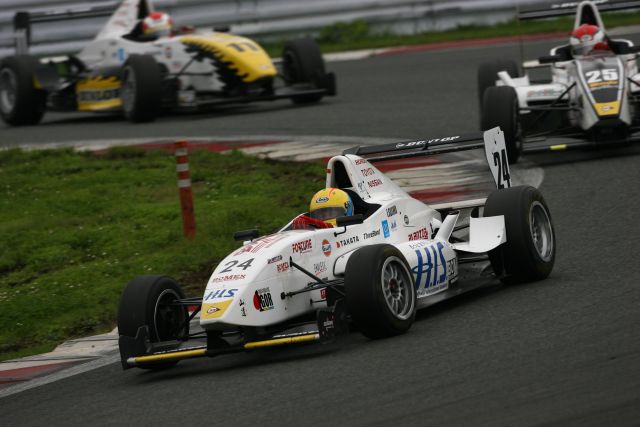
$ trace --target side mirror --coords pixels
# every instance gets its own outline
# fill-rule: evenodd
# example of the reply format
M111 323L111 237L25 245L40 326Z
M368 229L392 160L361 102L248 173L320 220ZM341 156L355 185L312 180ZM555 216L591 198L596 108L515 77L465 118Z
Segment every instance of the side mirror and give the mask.
M257 229L249 229L251 230L246 230L235 232L233 236L235 241L241 241L252 240L258 237L259 237L259 233Z
M358 215L349 216L345 216L339 217L336 219L336 223L338 227L345 227L358 224L362 224L364 220L364 218L362 214L356 214Z

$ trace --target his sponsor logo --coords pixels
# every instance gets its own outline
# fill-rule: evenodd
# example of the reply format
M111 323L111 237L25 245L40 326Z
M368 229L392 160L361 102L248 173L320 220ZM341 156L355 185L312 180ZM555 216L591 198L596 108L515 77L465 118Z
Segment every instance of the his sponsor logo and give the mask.
M314 273L315 275L319 275L327 271L326 261L322 261L318 263L315 263L314 266Z
M416 249L415 252L417 259L417 265L411 269L416 276L415 284L417 291L417 296L422 297L446 289L448 286L447 273L448 267L446 259L443 252L444 243L438 242L423 248L422 250Z
M367 160L365 159L356 159L355 161L355 165L359 165L367 163Z
M289 270L289 264L288 262L284 262L284 263L277 264L277 272L280 273L285 272Z
M375 172L373 169L374 168L368 167L370 168L361 169L361 173L366 177L366 176L370 176L376 173Z
M375 180L368 181L367 184L370 188L376 187L380 185L382 185L382 181L379 179L373 179Z
M278 255L278 256L273 257L268 260L267 263L267 264L271 264L282 260L282 255Z
M387 215L387 217L390 217L397 214L398 213L397 208L395 205L392 206L386 209Z
M235 289L218 289L210 291L205 294L204 300L206 301L218 299L222 299L233 298L238 290L237 288Z
M409 225L409 217L406 215L404 215L404 219L403 217L404 223L405 225Z
M274 305L270 290L267 286L266 288L257 289L254 294L253 300L254 306L258 311L267 311L273 309Z
M401 148L418 147L438 142L449 142L454 141L460 138L460 136L452 136L450 137L437 138L428 140L422 140L396 144L396 148Z
M429 238L429 234L427 229L426 228L422 228L408 235L408 237L409 241L418 240L422 240L427 239Z
M359 242L359 240L358 236L355 236L351 237L336 241L336 246L339 248L343 246L347 246L352 244L355 243Z
M325 203L329 201L329 198L327 196L323 196L316 199L316 203L320 204Z
M322 245L321 247L323 252L326 257L330 256L332 251L332 247L331 243L327 240L326 239L322 241Z
M299 242L292 244L292 251L295 253L304 253L309 252L313 249L312 245L312 241L311 239L307 239L307 240L300 242Z
M384 238L388 238L390 235L389 225L387 220L383 220L382 223L381 222Z
M248 276L245 274L225 274L224 276L220 276L212 278L210 283L230 282L234 280L241 280Z
M376 237L380 235L380 229L378 229L368 233L367 232L363 233L363 237L365 240L368 239Z

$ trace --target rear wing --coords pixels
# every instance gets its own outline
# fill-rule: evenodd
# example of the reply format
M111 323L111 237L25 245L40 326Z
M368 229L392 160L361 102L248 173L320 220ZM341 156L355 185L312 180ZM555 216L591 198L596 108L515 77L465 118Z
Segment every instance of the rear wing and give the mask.
M67 8L54 9L36 12L20 11L16 12L13 19L15 46L16 54L27 54L31 44L32 24L43 23L92 18L97 17L112 16L112 18L103 29L101 33L108 29L109 25L124 28L129 24L125 22L128 14L133 15L138 19L142 19L148 15L152 10L152 6L148 0L123 0L125 1L102 2L98 5L90 6L82 6ZM117 11L123 16L119 17L114 13ZM131 29L126 29L127 33ZM130 13L127 9L131 9Z
M534 20L574 15L576 16L574 28L576 28L583 24L597 25L604 30L604 26L600 14L602 12L608 12L628 10L640 8L640 1L636 0L625 1L593 0L594 1L567 2L551 4L545 8L538 8L519 11L517 15L519 20Z
M343 155L353 154L365 158L372 163L380 161L400 159L421 156L428 156L484 148L487 161L497 188L508 188L512 186L504 134L498 127L486 131L463 135L459 135L371 146L357 146L343 151Z

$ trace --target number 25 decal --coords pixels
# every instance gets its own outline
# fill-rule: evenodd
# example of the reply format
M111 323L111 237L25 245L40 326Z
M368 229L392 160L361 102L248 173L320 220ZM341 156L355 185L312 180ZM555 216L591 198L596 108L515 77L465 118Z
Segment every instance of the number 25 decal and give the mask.
M508 163L507 157L505 149L503 149L498 152L493 152L493 156L494 164L498 169L498 189L511 188L511 180Z
M604 69L600 70L589 71L584 74L587 78L587 83L591 84L595 83L599 83L605 81L617 81L619 78L618 71L615 69Z

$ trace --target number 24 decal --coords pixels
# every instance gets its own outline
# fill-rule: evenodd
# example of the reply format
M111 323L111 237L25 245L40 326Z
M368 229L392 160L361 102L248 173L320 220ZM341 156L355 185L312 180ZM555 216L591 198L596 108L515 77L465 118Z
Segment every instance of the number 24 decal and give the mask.
M503 149L498 152L497 151L493 153L494 165L498 167L498 189L511 188L511 180L507 158L506 151Z
M254 258L252 258L238 265L239 261L235 260L230 261L225 264L225 268L218 273L225 273L230 272L235 268L242 268L242 270L245 270L249 268L254 260Z

